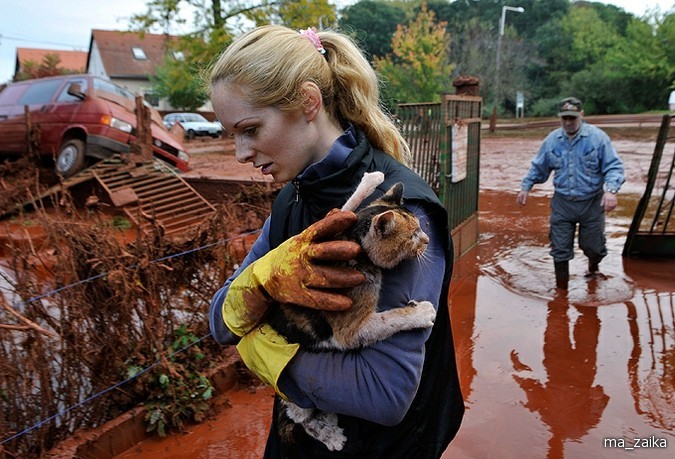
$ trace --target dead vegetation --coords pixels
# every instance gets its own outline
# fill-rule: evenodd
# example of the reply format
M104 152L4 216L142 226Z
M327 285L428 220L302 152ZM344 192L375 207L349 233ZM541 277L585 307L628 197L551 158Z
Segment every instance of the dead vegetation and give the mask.
M147 233L122 232L111 215L75 209L65 193L56 209L33 211L31 221L45 229L43 239L17 243L8 237L4 248L5 258L0 273L0 395L2 400L0 457L37 457L80 428L98 426L140 403L146 405L148 428L161 434L170 429L179 429L188 421L201 419L208 411L213 389L205 375L217 362L221 350L209 336L207 313L210 300L256 235L239 236L259 229L272 201L268 188L250 185L221 205L213 218L178 238L166 239L158 227ZM13 187L3 188L1 208L5 210L36 193L36 170L16 162L0 170L1 186L6 185L10 175Z
M28 156L12 161L6 160L0 164L0 213L4 213L12 209L16 204L25 202L33 196L38 189L42 187L40 180L40 170L30 158Z

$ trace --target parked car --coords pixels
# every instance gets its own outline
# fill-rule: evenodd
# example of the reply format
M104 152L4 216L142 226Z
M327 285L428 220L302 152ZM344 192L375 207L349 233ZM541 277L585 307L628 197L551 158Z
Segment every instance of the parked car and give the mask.
M28 107L32 124L39 127L38 153L43 157L54 159L57 172L66 177L73 175L95 160L130 151L130 144L135 138L136 120L134 95L127 90L105 79L86 74L57 76L11 83L0 94L0 155L24 155L28 150L24 107ZM153 155L183 171L188 171L188 156L183 145L167 131L158 112L151 108L151 126Z
M170 129L176 123L180 123L184 130L186 138L193 139L197 136L210 136L216 138L220 137L222 133L222 126L218 121L211 122L202 115L197 113L171 113L164 116L163 121L167 129Z

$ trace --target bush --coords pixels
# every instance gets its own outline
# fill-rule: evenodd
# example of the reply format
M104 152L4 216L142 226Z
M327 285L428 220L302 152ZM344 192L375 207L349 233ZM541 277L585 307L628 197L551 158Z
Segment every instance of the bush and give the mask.
M0 390L3 399L0 426L4 440L17 435L3 445L4 453L11 457L38 457L80 428L96 427L137 405L146 404L148 428L162 435L170 429L180 430L188 422L200 420L210 406L213 389L204 375L216 363L223 350L209 336L206 314L210 298L240 260L233 258L228 237L239 233L251 219L248 213L256 210L263 218L269 211L271 197L252 188L222 206L212 219L176 239L164 238L160 227L148 233L137 233L133 242L124 241L118 228L120 221L98 213L82 218L65 198L65 207L49 213L39 212L32 218L45 228L46 240L8 245L6 274L0 273L7 287L0 296Z

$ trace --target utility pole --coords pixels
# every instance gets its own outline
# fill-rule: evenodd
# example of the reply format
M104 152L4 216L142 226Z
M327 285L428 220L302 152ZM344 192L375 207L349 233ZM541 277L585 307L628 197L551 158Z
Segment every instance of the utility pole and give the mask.
M495 100L493 113L496 113L497 107L500 102L500 63L501 65L500 59L502 38L504 34L506 13L507 11L511 11L521 13L525 12L523 7L513 7L504 5L502 8L496 52L496 62L495 79L494 96Z

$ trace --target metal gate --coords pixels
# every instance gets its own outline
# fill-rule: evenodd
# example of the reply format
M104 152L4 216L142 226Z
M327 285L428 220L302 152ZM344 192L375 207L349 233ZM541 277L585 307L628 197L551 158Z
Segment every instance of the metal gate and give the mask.
M410 146L413 157L413 168L422 178L426 180L439 196L448 213L448 222L452 233L456 256L460 255L470 248L476 243L478 235L477 220L479 185L479 168L482 98L476 96L454 95L444 95L441 103L418 103L402 104L398 106L397 114L403 134Z
M664 115L662 121L650 167L645 191L637 207L624 247L623 256L635 257L644 256L675 257L675 223L674 219L675 191L673 172L675 164L675 135L672 130L673 115Z

